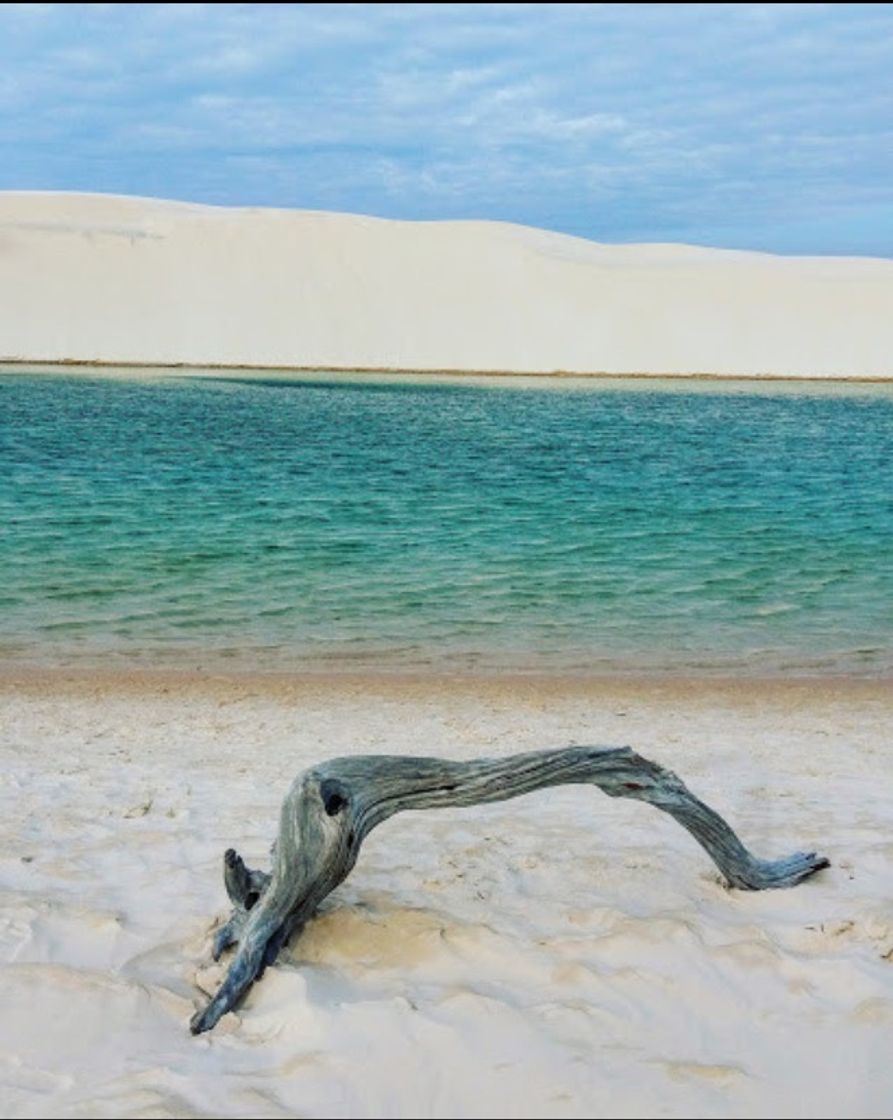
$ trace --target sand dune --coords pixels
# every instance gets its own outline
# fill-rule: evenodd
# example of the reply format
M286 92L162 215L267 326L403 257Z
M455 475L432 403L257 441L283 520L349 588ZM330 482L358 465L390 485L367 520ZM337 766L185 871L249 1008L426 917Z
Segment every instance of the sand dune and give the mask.
M893 1013L893 846L888 835L890 691L884 682L742 685L623 682L303 680L74 677L59 673L0 682L0 985L0 1110L4 1116L501 1116L622 1116L879 1117L888 1115L893 1085L888 1053ZM372 834L354 871L238 1010L208 1035L190 1037L188 1019L222 975L209 959L209 931L226 912L219 860L231 842L262 867L290 775L330 754L386 751L469 757L575 742L630 744L679 772L766 857L818 845L833 866L796 890L755 894L725 891L707 857L677 824L643 804L608 799L592 788L564 787L493 806L400 815Z
M322 212L219 208L119 196L0 192L0 360L477 371L893 377L893 260L785 257L671 245L608 245L514 225L488 222L409 223Z

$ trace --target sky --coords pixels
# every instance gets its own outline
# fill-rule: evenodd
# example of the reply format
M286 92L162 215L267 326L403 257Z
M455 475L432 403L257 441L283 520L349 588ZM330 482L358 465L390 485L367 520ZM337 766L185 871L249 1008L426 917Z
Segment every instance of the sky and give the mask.
M2 4L0 8L0 190L63 190L142 195L217 204L337 210L404 219L488 219L522 223L607 242L668 241L789 253L893 256L893 4L343 4L96 4Z

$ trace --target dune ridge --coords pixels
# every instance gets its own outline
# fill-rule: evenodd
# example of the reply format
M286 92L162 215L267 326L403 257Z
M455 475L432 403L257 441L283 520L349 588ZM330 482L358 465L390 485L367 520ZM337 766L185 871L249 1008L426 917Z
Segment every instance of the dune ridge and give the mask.
M790 257L680 245L611 245L506 223L478 221L410 222L315 211L217 207L132 197L48 192L0 192L0 361L156 365L531 373L893 378L893 261L873 258Z

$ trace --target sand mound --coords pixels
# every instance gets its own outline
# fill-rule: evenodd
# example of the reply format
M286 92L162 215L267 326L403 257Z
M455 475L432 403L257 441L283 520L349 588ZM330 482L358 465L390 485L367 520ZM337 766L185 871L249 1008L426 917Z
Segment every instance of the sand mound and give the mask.
M893 377L893 261L869 259L792 258L673 245L608 245L508 224L485 222L410 223L322 212L216 208L117 196L0 192L0 360L486 371Z

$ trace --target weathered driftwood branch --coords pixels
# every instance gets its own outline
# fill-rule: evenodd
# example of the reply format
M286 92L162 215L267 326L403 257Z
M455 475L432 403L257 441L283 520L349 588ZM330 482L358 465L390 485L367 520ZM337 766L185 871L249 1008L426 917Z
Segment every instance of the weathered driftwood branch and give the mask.
M293 934L305 924L321 902L353 869L363 840L374 827L401 810L468 806L513 798L545 787L570 783L591 783L613 797L629 797L645 801L670 814L701 844L731 886L751 890L790 887L830 864L814 853L798 853L778 861L759 860L750 854L723 819L688 790L677 776L626 748L571 747L566 749L528 753L505 758L458 762L429 758L366 756L333 759L298 775L283 803L271 874L250 870L232 848L225 853L224 880L235 912L215 936L214 959L229 946L239 944L225 980L211 1002L190 1021L193 1034L209 1030L233 1008Z

